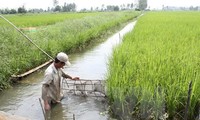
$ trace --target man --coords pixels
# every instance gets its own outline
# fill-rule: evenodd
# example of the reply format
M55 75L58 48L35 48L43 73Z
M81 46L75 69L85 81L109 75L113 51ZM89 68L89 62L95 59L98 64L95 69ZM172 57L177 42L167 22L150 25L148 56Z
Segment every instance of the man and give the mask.
M42 88L42 98L44 102L44 109L46 110L50 110L51 108L51 103L59 103L63 96L60 91L61 89L60 84L61 86L61 77L68 78L73 80L77 80L80 78L78 77L74 77L74 78L69 75L65 74L62 70L61 68L62 68L66 65L70 65L67 54L63 53L65 52L61 52L59 53L58 53L53 63L46 69L43 83Z

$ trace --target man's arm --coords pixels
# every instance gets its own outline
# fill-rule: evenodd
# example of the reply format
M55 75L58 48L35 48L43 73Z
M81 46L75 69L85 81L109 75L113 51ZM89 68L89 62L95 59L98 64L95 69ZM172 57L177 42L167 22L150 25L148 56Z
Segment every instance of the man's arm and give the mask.
M62 77L66 78L73 79L71 76L63 72L62 73Z
M63 70L61 70L62 72L62 77L71 79L72 80L79 80L79 77L72 77L69 75L63 72Z

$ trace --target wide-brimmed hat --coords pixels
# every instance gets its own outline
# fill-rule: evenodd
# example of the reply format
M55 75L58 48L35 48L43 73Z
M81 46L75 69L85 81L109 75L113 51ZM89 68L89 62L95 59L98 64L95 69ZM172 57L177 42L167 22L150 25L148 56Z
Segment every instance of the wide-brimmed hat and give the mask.
M67 65L69 65L67 66L71 65L71 62L70 64L68 56L66 53L62 52L58 53L56 57L59 61L63 62Z

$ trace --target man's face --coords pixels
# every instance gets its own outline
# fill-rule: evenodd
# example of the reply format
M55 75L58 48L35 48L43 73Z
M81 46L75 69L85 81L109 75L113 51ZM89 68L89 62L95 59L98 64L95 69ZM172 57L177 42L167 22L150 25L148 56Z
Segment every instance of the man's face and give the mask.
M63 68L65 66L65 62L59 62L59 68Z

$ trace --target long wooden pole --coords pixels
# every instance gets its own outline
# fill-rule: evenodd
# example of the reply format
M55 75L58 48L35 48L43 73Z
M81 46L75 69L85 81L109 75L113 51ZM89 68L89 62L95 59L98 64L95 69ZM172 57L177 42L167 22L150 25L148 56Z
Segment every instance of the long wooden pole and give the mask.
M47 120L46 114L43 107L40 97L39 100L42 110L43 114L45 120Z
M18 28L12 23L7 19L1 15L0 16L0 17L6 21L11 25L20 33L29 41L34 45L45 54L50 58L53 60L55 59L52 57L42 49L36 44L26 35Z

